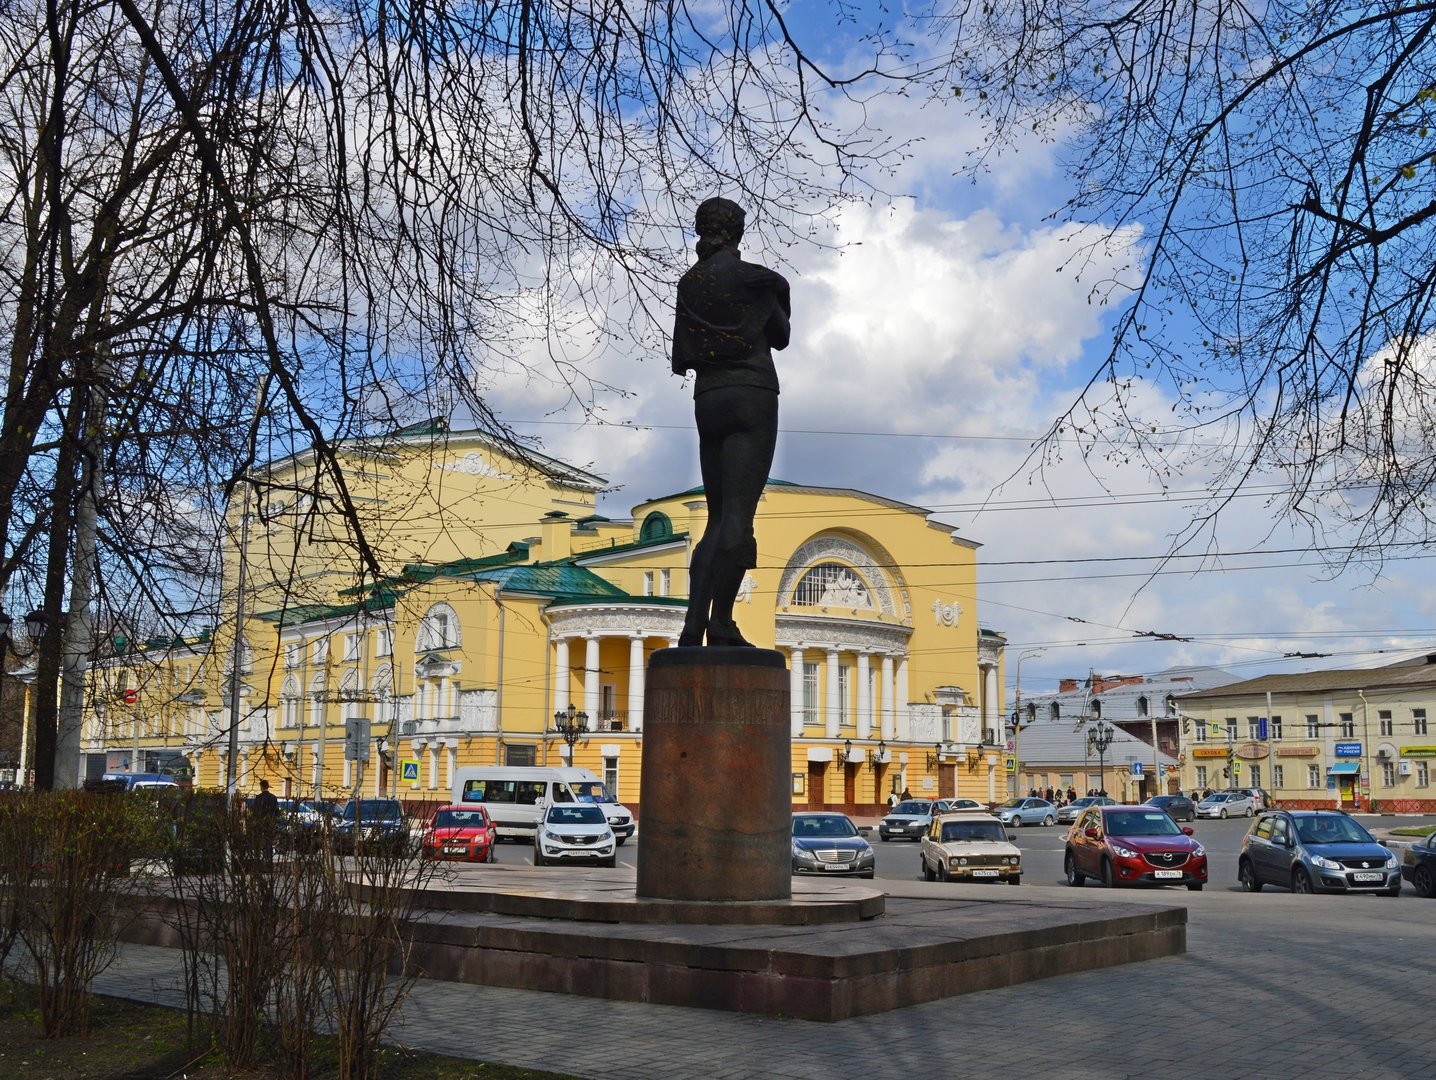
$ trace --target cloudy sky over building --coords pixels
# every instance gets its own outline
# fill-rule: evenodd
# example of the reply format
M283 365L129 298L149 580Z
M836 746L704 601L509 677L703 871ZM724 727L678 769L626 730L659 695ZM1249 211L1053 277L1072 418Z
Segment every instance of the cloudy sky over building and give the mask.
M1039 466L1031 447L1082 391L1110 345L1114 308L1141 273L1142 235L1136 227L1093 246L1099 231L1050 219L1068 197L1057 145L1033 144L996 158L978 182L953 175L983 136L957 108L894 99L874 106L868 122L890 137L914 140L906 167L882 185L891 193L836 210L826 244L773 251L766 246L759 207L744 255L782 268L793 284L793 344L780 356L781 434L773 476L791 482L858 489L923 506L980 545L980 622L1007 635L1011 649L1047 648L1022 669L1025 690L1054 690L1061 676L1152 672L1184 664L1216 665L1243 676L1316 667L1369 666L1401 659L1431 645L1432 573L1421 553L1391 552L1378 577L1368 563L1334 576L1315 544L1340 552L1341 532L1319 536L1274 516L1281 478L1257 476L1173 557L1173 543L1210 509L1207 472L1197 467L1160 481L1141 462L1083 457L1078 443L1057 439L1060 457ZM667 355L623 342L584 344L580 336L565 346L580 353L585 379L604 386L588 410L562 380L519 375L495 388L502 413L521 433L539 438L545 451L606 476L616 487L601 504L610 516L625 516L634 504L699 483L690 386L669 373ZM1138 386L1135 399L1155 424L1167 422L1172 404L1162 386ZM528 356L542 372L552 343L537 342Z

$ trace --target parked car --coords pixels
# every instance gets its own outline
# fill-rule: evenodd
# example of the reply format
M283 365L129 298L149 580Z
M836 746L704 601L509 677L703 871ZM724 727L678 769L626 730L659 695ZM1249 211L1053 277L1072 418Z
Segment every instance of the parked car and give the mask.
M1191 827L1179 827L1165 811L1149 806L1118 805L1086 808L1068 834L1063 864L1068 885L1081 886L1088 877L1097 878L1106 886L1185 885L1190 891L1200 891L1208 879L1209 869L1205 849L1193 836Z
M1059 823L1069 823L1075 821L1080 812L1090 806L1117 805L1117 800L1107 796L1082 796L1058 808L1057 819Z
M1040 824L1050 826L1055 824L1057 819L1057 807L1045 799L1029 797L1017 797L1004 802L997 808L996 815L1003 824L1019 827L1025 824Z
M934 800L920 800L915 799L899 801L879 822L879 835L881 840L885 842L895 838L903 838L920 840L929 826L936 804Z
M356 853L375 852L397 855L408 854L410 843L408 823L404 817L401 803L396 799L352 799L344 804L332 826L333 842L337 851Z
M1436 896L1436 831L1408 846L1404 852L1402 864L1402 877L1411 882L1418 896L1429 897Z
M617 839L600 805L589 803L555 803L547 806L535 831L533 860L536 867L556 863L591 862L610 867L616 866Z
M792 873L797 874L845 874L873 879L875 871L875 853L852 820L840 812L799 812L792 815Z
M1198 817L1211 818L1227 818L1233 816L1253 816L1257 810L1255 799L1251 795L1233 791L1220 791L1206 797L1197 803L1195 811Z
M1397 856L1378 841L1361 824L1339 809L1266 811L1259 815L1243 840L1238 860L1238 879L1248 892L1258 892L1267 884L1287 888L1296 893L1325 892L1379 892L1393 897L1401 892L1402 868Z
M463 804L442 806L435 810L420 839L419 849L422 856L429 859L490 863L496 860L495 846L497 841L494 823L482 805Z
M971 812L988 813L987 806L975 800L964 798L946 798L937 800L935 811L939 813Z
M989 813L958 812L935 816L921 842L921 873L926 881L1004 881L1015 886L1021 882L1021 852L1010 840L1002 823Z
M1166 811L1176 821L1194 822L1196 817L1196 805L1188 796L1177 794L1170 795L1157 795L1147 799L1145 805L1153 806Z
M1251 798L1257 811L1275 808L1274 802L1270 794L1266 789L1247 787L1232 787L1224 790L1245 795Z

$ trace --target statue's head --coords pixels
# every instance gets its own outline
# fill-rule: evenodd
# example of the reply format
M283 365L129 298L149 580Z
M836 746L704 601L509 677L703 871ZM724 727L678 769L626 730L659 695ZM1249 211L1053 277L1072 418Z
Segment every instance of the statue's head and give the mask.
M698 254L703 257L726 246L736 246L741 239L744 231L745 211L733 201L720 197L715 197L704 201L697 209L695 216L695 229L699 237Z

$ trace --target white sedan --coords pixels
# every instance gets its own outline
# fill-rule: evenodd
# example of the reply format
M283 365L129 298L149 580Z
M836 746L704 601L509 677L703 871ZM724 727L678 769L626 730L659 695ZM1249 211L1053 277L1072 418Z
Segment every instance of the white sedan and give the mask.
M1226 818L1234 816L1252 816L1257 808L1255 802L1251 796L1239 792L1223 791L1208 796L1197 803L1195 812L1198 817L1209 818Z

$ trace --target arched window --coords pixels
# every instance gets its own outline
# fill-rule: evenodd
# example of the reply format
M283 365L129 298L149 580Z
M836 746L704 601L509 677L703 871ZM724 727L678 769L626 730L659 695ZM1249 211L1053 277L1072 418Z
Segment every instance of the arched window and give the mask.
M1052 702L1049 707L1049 719L1054 722L1060 720L1060 705L1056 702Z
M416 651L427 651L459 647L460 637L457 615L446 602L432 606L421 621L416 640Z
M858 609L874 609L874 603L867 583L849 566L834 562L824 562L810 568L799 581L793 592L792 601L794 605Z
M665 513L654 511L646 516L640 528L639 540L643 542L656 542L672 536L672 526L671 521Z
M1099 719L1103 716L1101 700L1093 699L1090 704L1091 712L1094 718Z
M1149 704L1146 696L1138 696L1136 703L1136 711L1138 717L1147 717L1149 714Z
M300 687L298 681L292 674L285 679L281 691L281 717L280 726L289 728L298 726L300 709Z

